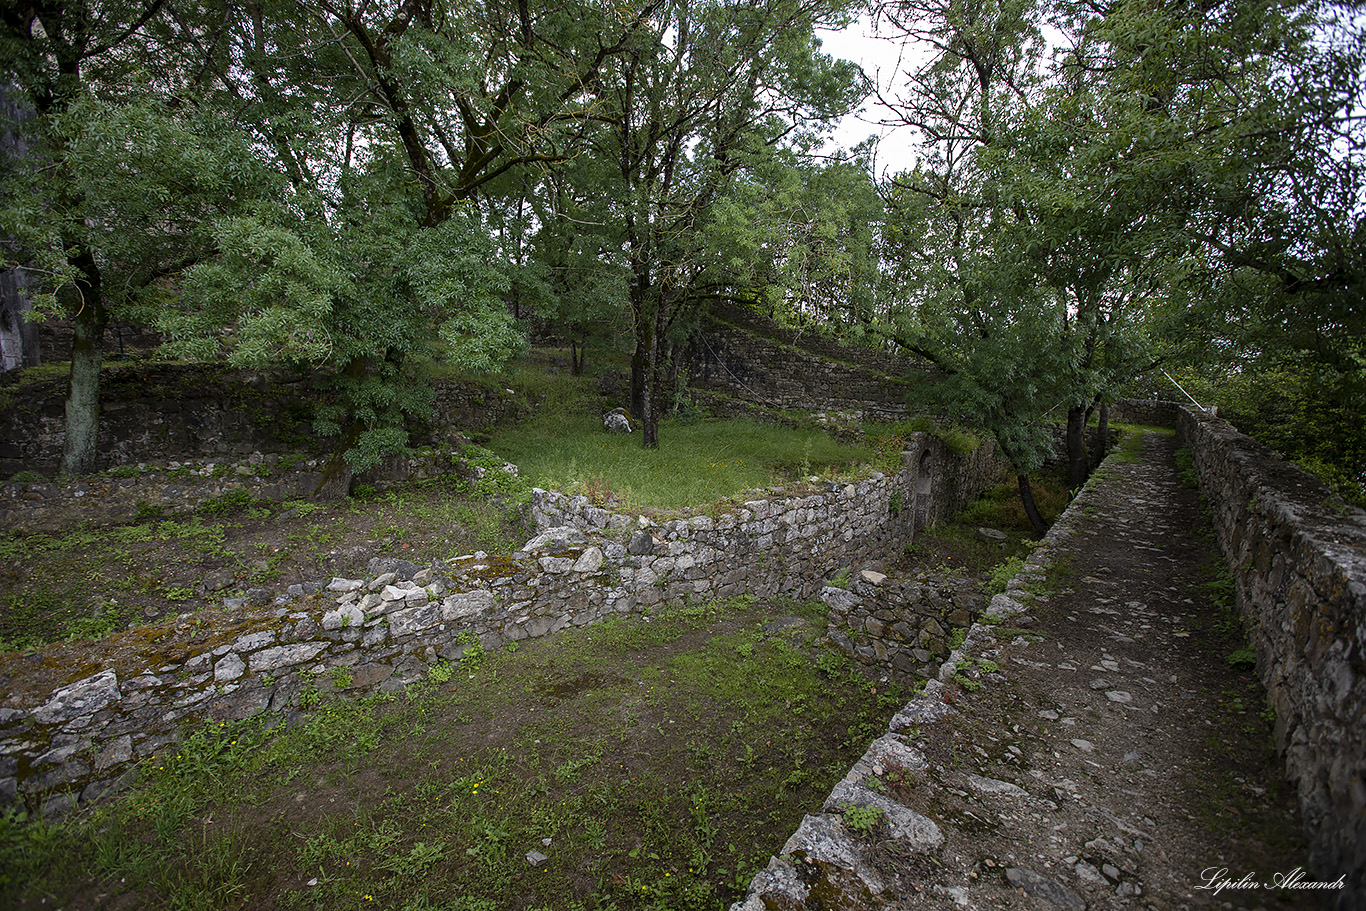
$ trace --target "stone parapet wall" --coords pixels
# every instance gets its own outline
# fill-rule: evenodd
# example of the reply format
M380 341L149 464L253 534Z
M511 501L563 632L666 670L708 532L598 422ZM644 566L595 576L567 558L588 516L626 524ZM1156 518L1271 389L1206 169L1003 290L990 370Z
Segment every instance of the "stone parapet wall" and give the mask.
M1177 431L1192 455L1202 490L1211 505L1220 545L1228 561L1245 630L1256 651L1258 672L1276 711L1276 737L1290 777L1296 780L1315 873L1327 881L1345 873L1349 886L1334 899L1342 909L1366 905L1366 512L1345 506L1317 479L1272 457L1264 448L1226 423L1191 407L1180 410Z
M913 736L938 728L945 739L956 715L952 682L956 674L982 674L978 659L996 654L993 629L1024 612L1035 597L1029 590L1043 581L1070 539L1079 534L1091 496L1085 487L1050 529L1002 594L996 595L921 690L890 720L887 732L874 741L816 811L806 815L778 854L751 881L745 898L733 904L730 911L824 911L835 908L874 911L903 907L898 898L920 892L927 880L926 871L941 866L932 856L945 845L945 835L938 822L888 795L878 777L891 767L925 780L917 787L924 804L933 803L934 780L930 763L912 744ZM898 594L879 573L863 571L849 591L827 586L820 595L831 608L832 633L859 603L885 604L897 600ZM885 829L877 844L848 823L851 811L873 812ZM944 890L942 907L968 907L965 893L960 901ZM894 879L886 876L887 858L896 858ZM981 784L1009 787L1006 783L977 779Z
M1154 399L1123 399L1111 404L1109 412L1109 420L1114 423L1124 423L1148 426L1175 427L1183 406L1178 402Z

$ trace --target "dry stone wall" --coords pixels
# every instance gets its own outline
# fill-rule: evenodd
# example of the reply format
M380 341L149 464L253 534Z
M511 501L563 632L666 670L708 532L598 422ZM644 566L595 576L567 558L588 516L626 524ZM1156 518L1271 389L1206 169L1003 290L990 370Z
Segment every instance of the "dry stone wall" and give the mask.
M281 373L265 373L195 365L154 365L129 363L108 368L102 376L101 411L96 468L100 470L168 460L239 462L257 451L325 453L332 441L318 439L311 427L313 408L324 394L301 379ZM0 376L0 477L28 469L52 477L59 466L65 427L64 407L65 377L21 384L23 370ZM467 431L493 426L520 414L526 406L508 389L471 382L450 382L436 386L432 423L408 428L419 447L452 442L460 428Z
M732 905L730 911L823 911L836 908L869 911L900 908L897 898L924 887L924 870L939 866L933 857L947 841L938 823L886 794L879 777L892 768L925 780L921 791L931 790L929 761L912 743L915 734L937 725L951 725L957 712L952 703L952 679L957 672L981 673L976 660L991 652L995 639L992 628L1022 613L1033 598L1028 589L1044 580L1062 545L1076 533L1088 499L1084 491L1062 514L1001 595L996 595L984 610L974 611L970 628L917 695L892 718L886 730L832 790L818 810L806 816L775 858L751 880L745 899ZM899 595L879 573L862 572L849 591L827 586L819 596L832 607L832 621L852 597L861 603L894 603ZM854 822L859 812L872 814L885 828L886 838L876 847ZM1016 787L1008 783L974 776L974 788L1003 790ZM942 891L944 908L967 906L966 896ZM887 857L897 857L893 875L888 877Z
M1317 479L1272 457L1264 448L1225 422L1185 406L1179 412L1178 432L1192 456L1202 489L1211 506L1221 548L1227 557L1245 630L1256 651L1258 672L1276 711L1276 737L1290 777L1296 781L1314 869L1326 881L1345 873L1348 885L1338 899L1340 908L1366 907L1366 512L1342 505Z
M19 533L53 533L82 526L99 528L125 524L151 516L189 515L209 501L234 496L239 490L252 500L277 502L314 496L323 477L324 459L256 452L238 462L168 462L160 464L140 464L70 480L0 482L0 528ZM427 479L460 469L463 464L452 452L427 450L410 457L388 459L357 479L379 491L406 482Z
M478 553L428 567L391 559L373 560L364 574L294 586L287 593L227 602L222 611L183 615L170 623L130 630L99 643L68 643L0 658L0 802L19 801L48 813L64 811L127 784L136 774L136 763L165 751L186 728L271 711L287 715L333 691L355 694L397 688L444 672L471 647L488 649L613 617L648 612L663 601L737 595L814 597L837 571L903 548L923 519L988 479L989 452L958 463L965 477L953 478L951 464L933 459L939 442L925 436L903 455L904 470L851 481L813 481L798 490L767 490L709 514L682 515L662 521L603 510L583 498L536 490L532 509L541 533L507 558Z
M892 582L882 573L872 569L862 569L847 589L829 585L820 592L821 599L831 608L827 634L832 643L861 662L895 674L907 682L936 676L940 669L940 661L948 654L951 630L967 628L986 606L978 586L969 580L930 573L914 580Z
M770 408L853 413L860 419L900 419L909 415L906 399L909 383L931 381L927 365L870 351L843 347L808 333L784 330L750 315L730 314L714 319L690 346L688 353L689 384L699 389L726 392L745 402Z

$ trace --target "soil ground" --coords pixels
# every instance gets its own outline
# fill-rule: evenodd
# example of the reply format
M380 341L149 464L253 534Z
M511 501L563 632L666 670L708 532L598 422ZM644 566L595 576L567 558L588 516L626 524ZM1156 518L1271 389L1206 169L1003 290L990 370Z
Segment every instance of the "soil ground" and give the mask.
M532 527L515 504L503 504L470 493L462 479L446 478L364 498L330 502L258 503L217 514L203 514L176 520L154 519L113 529L78 529L64 534L0 536L0 647L13 649L70 637L98 637L117 630L221 604L224 596L260 586L281 593L290 585L362 571L372 556L395 556L423 563L476 551L510 552L530 536Z
M902 802L936 821L948 839L934 861L892 854L890 839L875 845L872 855L900 886L892 908L1088 909L1318 908L1317 894L1271 887L1306 861L1294 791L1283 779L1263 690L1245 659L1240 631L1227 603L1222 564L1196 491L1179 486L1171 435L1148 431L1137 448L1109 460L1071 517L1074 533L1057 548L1052 567L1024 613L1008 621L1014 629L996 629L992 647L972 656L945 689L953 714L907 733L931 764L919 777L884 771L884 786ZM1222 879L1257 882L1259 889L1210 889Z

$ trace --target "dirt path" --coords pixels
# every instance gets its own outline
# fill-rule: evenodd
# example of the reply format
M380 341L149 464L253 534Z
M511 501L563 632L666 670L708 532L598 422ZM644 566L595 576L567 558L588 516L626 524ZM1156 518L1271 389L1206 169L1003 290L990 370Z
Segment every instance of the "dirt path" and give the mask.
M918 774L883 767L874 786L937 823L946 840L933 854L909 854L882 828L864 854L891 887L879 897L892 908L1148 909L1317 907L1317 894L1270 887L1305 863L1292 787L1283 782L1262 690L1253 673L1228 658L1243 643L1227 608L1219 605L1216 567L1222 565L1195 491L1179 486L1172 437L1149 432L1137 458L1112 457L1047 545L1050 569L1009 594L1027 604L1024 611L969 638L965 662L940 693L953 713L921 724L905 717L893 725L930 765ZM1202 889L1223 879L1246 884L1240 889Z

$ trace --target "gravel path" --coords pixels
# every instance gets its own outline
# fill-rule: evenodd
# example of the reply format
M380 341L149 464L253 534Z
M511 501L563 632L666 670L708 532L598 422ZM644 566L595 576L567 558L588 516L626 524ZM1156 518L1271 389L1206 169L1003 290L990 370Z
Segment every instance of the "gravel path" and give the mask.
M773 876L801 906L914 909L1083 909L1318 908L1318 893L1274 888L1277 876L1292 876L1305 858L1293 788L1282 780L1263 692L1252 670L1236 668L1228 657L1243 643L1229 613L1215 602L1218 554L1195 491L1179 486L1172 436L1149 432L1139 458L1112 457L1074 503L1006 594L992 604L998 622L976 625L959 651L957 670L910 704L825 806L827 815L848 807L840 794L884 797L932 821L943 837L908 838L909 824L891 804L871 834L857 836L844 852L812 833L831 833L829 817L810 817L787 847L790 875ZM758 878L747 907L790 907L784 900L754 906L766 874ZM1243 888L1205 889L1224 880L1243 883ZM830 905L832 884L844 895Z

